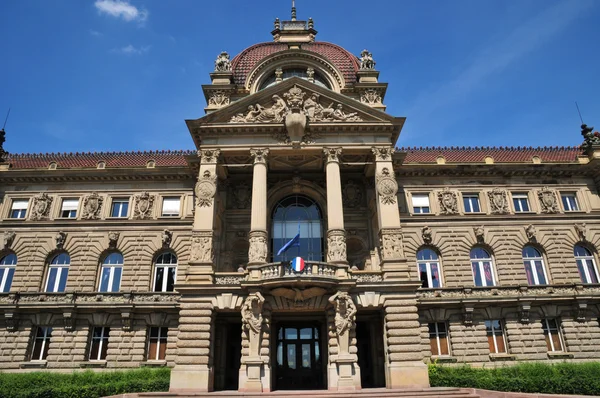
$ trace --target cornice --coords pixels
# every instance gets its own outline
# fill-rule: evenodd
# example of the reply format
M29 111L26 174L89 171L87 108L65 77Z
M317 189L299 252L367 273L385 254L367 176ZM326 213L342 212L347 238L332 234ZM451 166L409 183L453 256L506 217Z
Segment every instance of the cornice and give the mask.
M148 171L148 169L117 168L115 169L92 170L84 169L55 170L39 169L33 169L11 170L0 173L0 183L46 182L95 182L118 181L136 181L191 180L195 178L195 174L191 168L176 168L169 170L155 170Z

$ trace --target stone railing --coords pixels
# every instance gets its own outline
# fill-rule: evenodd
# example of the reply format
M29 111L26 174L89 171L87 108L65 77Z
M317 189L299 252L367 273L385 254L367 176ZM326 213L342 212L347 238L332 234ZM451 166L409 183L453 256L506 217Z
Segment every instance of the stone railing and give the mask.
M315 278L338 279L348 279L348 265L340 265L322 262L306 261L304 270L296 273L292 268L289 262L270 263L262 265L248 266L249 276L248 281L259 281L283 278Z
M383 281L383 276L381 272L377 271L352 271L350 277L352 279L356 280L357 283L377 283Z
M0 306L11 305L23 306L32 305L74 305L97 304L105 303L110 304L140 305L147 304L176 303L179 298L179 294L175 293L158 293L154 292L136 293L132 292L128 293L105 293L91 292L87 293L77 292L55 293L24 293L18 292L14 293L0 294Z
M244 272L218 272L220 273L215 273L214 278L214 284L219 285L238 285L247 279L247 274Z

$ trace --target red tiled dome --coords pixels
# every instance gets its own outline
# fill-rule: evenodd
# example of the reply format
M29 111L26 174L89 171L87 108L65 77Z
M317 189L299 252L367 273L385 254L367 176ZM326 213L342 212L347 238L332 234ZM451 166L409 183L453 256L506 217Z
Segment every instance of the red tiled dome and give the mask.
M341 71L347 84L352 84L356 82L356 74L359 69L359 65L358 58L343 48L334 44L326 42L315 42L313 43L305 43L300 46L303 51L315 53L327 59ZM271 55L288 49L288 45L275 42L267 42L254 45L246 49L232 59L232 69L235 84L244 85L248 74L259 62Z

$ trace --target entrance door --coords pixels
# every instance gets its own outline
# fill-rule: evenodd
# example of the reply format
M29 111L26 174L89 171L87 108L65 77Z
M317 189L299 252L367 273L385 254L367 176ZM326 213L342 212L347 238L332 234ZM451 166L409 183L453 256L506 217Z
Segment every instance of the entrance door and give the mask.
M324 375L320 323L311 322L300 323L296 322L277 325L275 360L275 389L299 390L314 389L324 389Z

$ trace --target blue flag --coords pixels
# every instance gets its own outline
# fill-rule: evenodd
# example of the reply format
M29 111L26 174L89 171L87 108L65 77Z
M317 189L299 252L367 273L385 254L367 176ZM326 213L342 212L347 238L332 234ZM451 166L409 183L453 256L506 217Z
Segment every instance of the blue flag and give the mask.
M298 225L298 232L296 236L294 237L283 246L277 253L278 256L285 252L292 247L300 247L300 225Z

